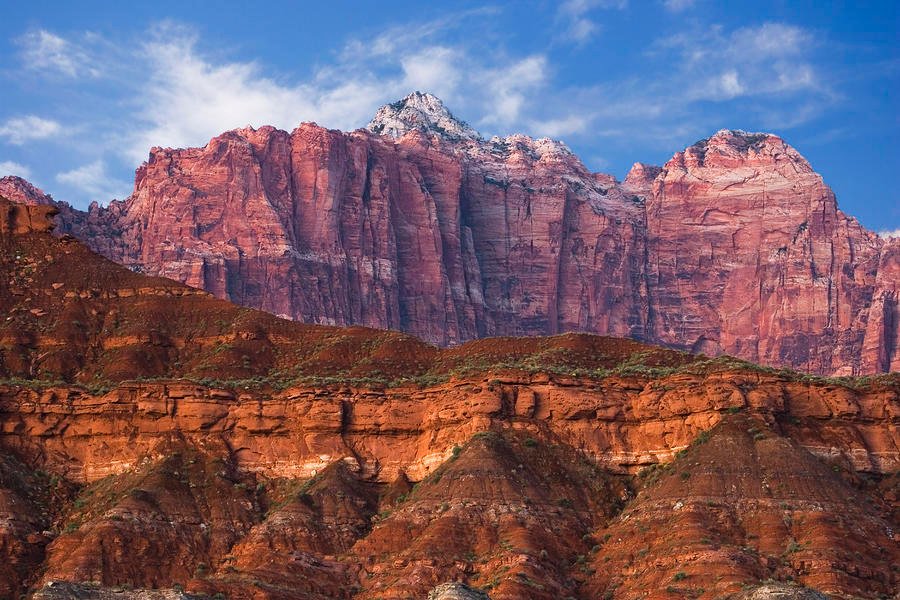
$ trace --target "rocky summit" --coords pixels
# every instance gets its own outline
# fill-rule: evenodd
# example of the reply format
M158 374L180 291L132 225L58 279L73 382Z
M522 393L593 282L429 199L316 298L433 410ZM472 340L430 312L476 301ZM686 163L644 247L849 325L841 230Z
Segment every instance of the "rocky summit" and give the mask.
M0 447L0 598L121 600L530 599L652 599L884 598L900 587L900 478L900 375L828 379L728 358L710 358L631 340L572 333L550 337L490 338L441 349L400 332L304 324L237 306L175 281L134 272L97 255L70 235L52 235L57 207L0 201ZM729 132L719 154L709 144L684 154L685 165L705 151L704 169L743 151ZM652 185L664 189L687 176L677 173Z
M398 139L412 131L419 131L425 133L435 133L445 138L465 139L476 140L481 138L477 131L453 116L440 99L431 94L415 92L400 101L381 107L366 128L373 133L387 135Z
M900 369L900 240L883 240L838 210L833 192L796 150L776 135L724 130L679 152L661 167L636 163L624 181L589 171L563 143L519 135L486 139L454 117L437 97L417 92L381 108L366 129L345 133L303 123L291 133L270 127L238 129L216 137L201 149L154 148L138 171L132 196L83 213L61 206L60 231L72 233L101 254L132 269L181 281L233 302L304 322L401 330L442 346L498 335L544 335L580 331L626 337L708 355L729 354L760 363L831 375L869 374ZM47 198L27 184L5 177L0 186L13 199L42 203Z

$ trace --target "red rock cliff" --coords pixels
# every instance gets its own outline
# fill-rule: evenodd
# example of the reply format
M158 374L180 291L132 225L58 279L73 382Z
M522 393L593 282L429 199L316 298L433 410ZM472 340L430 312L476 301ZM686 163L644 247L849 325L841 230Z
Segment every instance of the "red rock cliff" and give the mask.
M344 133L306 124L289 133L269 127L228 131L201 148L179 150L155 148L138 172L133 196L106 208L93 207L88 215L64 215L65 226L106 256L129 266L206 289L220 297L306 322L363 325L404 330L442 346L488 335L530 335L582 330L657 342L713 354L728 353L752 360L825 374L860 374L898 369L898 243L888 244L839 211L831 190L796 151L775 135L723 131L675 155L662 169L638 163L622 184L609 176L592 173L561 143L518 135L487 140L455 119L434 96L417 93L381 109L367 130Z

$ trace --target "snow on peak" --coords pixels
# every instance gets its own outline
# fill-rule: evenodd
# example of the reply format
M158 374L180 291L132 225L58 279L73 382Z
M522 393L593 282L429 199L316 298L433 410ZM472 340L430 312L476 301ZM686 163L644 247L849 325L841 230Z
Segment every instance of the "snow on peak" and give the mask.
M439 98L431 94L416 91L396 102L382 106L377 112L366 128L373 133L398 138L413 130L423 131L427 133L436 133L445 138L464 139L480 139L480 135L466 123L454 117Z

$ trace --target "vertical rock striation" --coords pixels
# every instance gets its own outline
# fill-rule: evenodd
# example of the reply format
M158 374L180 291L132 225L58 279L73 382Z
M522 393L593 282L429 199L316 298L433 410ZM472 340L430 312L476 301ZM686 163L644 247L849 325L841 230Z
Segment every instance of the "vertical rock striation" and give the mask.
M436 97L418 92L380 109L366 129L345 133L305 123L290 133L269 127L228 131L199 149L152 148L148 162L138 168L134 193L128 199L82 213L63 209L61 231L74 233L99 252L134 269L173 278L235 302L305 322L398 329L443 346L492 335L540 335L577 330L629 337L711 354L727 353L755 361L827 374L860 374L900 369L898 293L900 242L882 240L839 211L833 194L802 156L777 136L724 130L674 155L662 168L637 162L624 181L589 171L563 143L519 135L486 139L454 117ZM0 191L13 186L13 178L3 178Z

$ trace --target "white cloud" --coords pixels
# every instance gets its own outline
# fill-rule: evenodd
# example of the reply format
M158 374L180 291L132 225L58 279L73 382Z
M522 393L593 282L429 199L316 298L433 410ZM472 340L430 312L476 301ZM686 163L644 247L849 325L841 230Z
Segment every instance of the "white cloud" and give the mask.
M56 175L56 180L77 190L89 198L104 204L115 198L125 197L128 193L129 185L110 176L107 171L106 164L101 159L66 172L62 172Z
M31 179L31 170L26 166L13 161L0 161L0 177L11 175L19 176L24 179Z
M253 63L229 63L217 65L206 62L196 54L194 37L178 33L158 37L144 46L142 51L150 69L150 77L141 85L138 118L141 123L129 142L129 152L135 159L144 160L151 145L182 146L195 145L224 130L248 124L271 124L285 128L296 123L300 115L309 114L313 106L311 100L301 87L287 87L261 75L259 67Z
M740 83L738 74L735 69L731 69L721 74L718 79L718 85L722 96L726 98L732 98L740 95L745 91L744 86Z
M820 115L827 91L810 52L816 43L809 31L777 22L729 31L721 26L698 28L660 41L650 49L647 66L626 77L588 85L553 88L555 66L543 51L528 55L510 53L489 17L498 10L490 8L455 14L424 23L407 23L382 30L378 36L348 40L306 78L291 78L208 45L193 29L169 23L152 28L138 43L127 44L85 34L68 40L41 30L29 34L23 44L27 67L65 74L91 73L114 85L114 97L99 97L77 126L93 135L68 136L72 146L79 145L85 166L58 175L58 181L92 199L104 201L130 187L105 177L115 167L141 163L152 146L188 147L201 145L225 130L246 125L273 125L290 131L303 120L346 130L364 125L379 106L417 90L438 94L455 114L480 128L485 135L520 132L575 141L614 137L667 149L720 127L722 114L733 117L734 102L742 102L742 114L752 114L756 121L790 127ZM626 8L625 1L570 0L561 5L548 25L567 34L566 41L579 43L601 31L594 10ZM0 125L0 134L12 141L50 129L22 123L29 115ZM103 72L90 71L91 57L104 56ZM728 121L727 126L742 127L744 123Z
M420 52L400 57L400 62L404 75L404 83L409 90L426 90L442 98L446 98L455 93L461 81L462 77L459 67L464 58L459 50L441 46L423 48Z
M730 36L729 51L732 55L740 55L757 61L772 58L801 54L812 42L812 35L805 30L796 26L770 22L757 27L746 27L738 29Z
M658 46L679 57L669 75L644 79L638 77L597 87L550 90L553 68L545 54L512 58L496 48L487 53L474 42L447 44L447 29L459 26L459 20L445 19L413 27L390 29L370 40L353 39L344 45L333 64L319 69L304 81L289 82L268 74L258 63L213 59L200 50L200 42L193 30L169 25L158 28L139 52L149 74L136 93L138 122L125 140L128 156L137 162L145 159L150 146L196 146L227 129L247 125L271 124L289 131L303 119L346 130L362 126L379 106L419 89L440 96L457 115L474 123L486 134L518 131L552 137L658 137L661 145L689 134L709 132L694 108L699 101L725 102L747 97L765 97L819 90L817 75L807 56L812 37L802 29L775 23L728 32L719 27L663 40ZM807 100L802 110L778 112L772 107L768 121L783 123L782 113L804 120L815 117L818 103ZM583 15L594 7L621 8L622 4L581 0L563 5L567 15ZM783 38L785 46L779 50L778 40Z
M476 85L472 92L482 95L482 110L483 116L479 123L491 126L511 127L519 123L529 101L535 98L535 92L547 83L547 58L542 55L533 55L499 68L484 68L475 74L474 81Z
M664 0L663 5L664 3L665 8L671 12L680 12L686 10L690 8L695 4L695 0Z
M884 230L877 233L880 237L885 239L900 238L900 228L892 230Z
M28 116L11 118L0 125L0 137L5 137L9 143L16 145L20 145L28 141L48 138L59 135L62 131L62 127L58 122L33 115L26 115Z
M127 155L136 161L146 160L148 149L154 146L187 147L201 144L225 130L246 125L259 126L269 124L288 130L307 120L346 130L364 125L380 105L400 98L414 90L431 92L442 98L452 110L481 116L478 122L486 126L509 127L521 122L535 92L548 82L547 58L541 54L512 59L499 53L482 53L465 46L449 46L432 40L442 29L428 24L415 34L399 33L406 43L398 45L393 30L368 41L354 40L345 45L336 64L319 69L306 81L292 83L268 76L256 62L218 62L202 54L196 35L189 29L168 25L159 28L140 51L150 75L137 91L137 127L122 139Z
M625 9L628 4L627 0L567 0L561 4L557 12L557 22L563 29L559 37L567 41L579 44L585 43L601 30L601 26L590 17L589 13L595 9Z
M681 69L679 75L682 81L697 82L687 88L691 99L720 101L743 97L809 92L827 95L827 91L820 82L809 56L815 42L811 33L799 27L780 23L766 23L760 26L740 28L728 34L718 25L702 31L680 34L661 41L657 47L668 53L673 51L681 54Z
M594 33L600 29L598 25L589 19L582 17L572 19L568 32L568 36L573 40L579 43L583 43L592 37Z
M57 35L42 29L38 29L27 33L17 40L22 49L22 57L26 68L41 71L61 74L68 77L87 76L95 77L101 74L95 62L83 48Z

